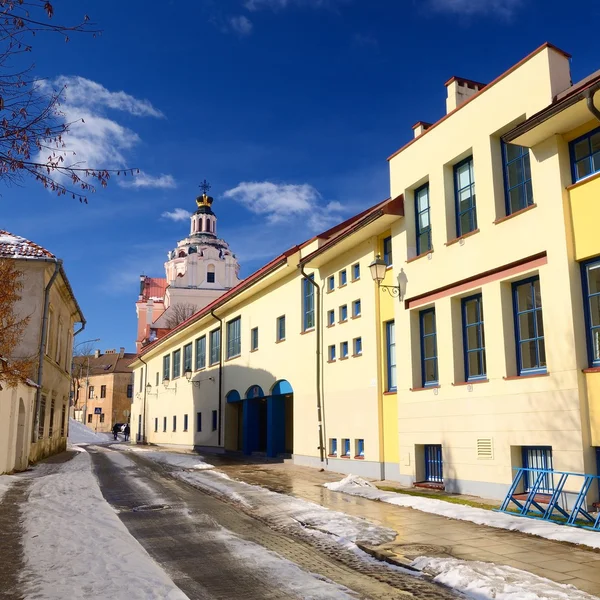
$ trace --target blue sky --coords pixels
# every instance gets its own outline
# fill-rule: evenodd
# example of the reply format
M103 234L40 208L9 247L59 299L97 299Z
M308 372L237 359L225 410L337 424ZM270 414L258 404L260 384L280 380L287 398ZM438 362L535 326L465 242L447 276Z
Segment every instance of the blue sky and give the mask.
M101 337L100 348L134 348L139 273L163 277L166 254L188 231L189 221L165 217L176 209L193 210L200 180L211 181L220 236L225 238L239 258L244 277L284 249L389 195L387 157L412 137L411 127L417 120L434 121L444 114L446 79L456 75L487 83L545 41L550 41L573 55L572 70L574 82L600 67L595 43L600 6L585 0L572 0L567 11L563 0L196 0L187 2L135 0L66 0L56 3L56 21L72 22L86 13L104 30L101 37L76 36L67 44L53 36L37 36L33 54L38 74L55 83L68 82L64 111L71 117L85 116L86 125L78 126L70 143L93 166L138 167L142 172L133 188L129 178L113 177L108 188L90 196L88 206L66 197L57 198L29 180L20 187L0 188L0 227L39 243L61 257L88 323L79 340Z

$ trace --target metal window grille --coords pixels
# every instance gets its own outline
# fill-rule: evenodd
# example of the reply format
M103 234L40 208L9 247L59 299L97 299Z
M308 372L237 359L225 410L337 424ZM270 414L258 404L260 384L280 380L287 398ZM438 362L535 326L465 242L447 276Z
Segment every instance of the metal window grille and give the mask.
M537 447L522 447L523 456L522 454L523 467L527 469L540 469L553 470L552 452L552 448L543 446ZM551 493L554 489L553 479L552 474L548 473L543 476L541 484L538 491L542 493ZM536 480L538 474L534 471L525 471L524 476L524 488L526 492L530 490Z
M443 470L442 445L427 445L424 447L425 465L425 481L430 482L443 483Z

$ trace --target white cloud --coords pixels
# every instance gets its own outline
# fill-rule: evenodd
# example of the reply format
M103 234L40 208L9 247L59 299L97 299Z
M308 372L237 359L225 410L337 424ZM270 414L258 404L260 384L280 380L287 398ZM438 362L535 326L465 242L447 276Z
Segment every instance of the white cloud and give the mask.
M176 222L181 221L187 221L190 217L190 212L182 208L176 208L172 211L166 211L161 214L161 217L169 219Z
M256 11L264 9L279 10L287 8L289 6L296 6L312 8L326 8L331 7L340 2L340 0L246 0L244 6L250 11Z
M248 35L252 32L253 26L252 22L244 15L230 17L229 22L231 29L237 33L242 36Z
M344 206L336 201L324 203L318 191L312 186L308 184L280 184L266 181L264 182L243 182L224 193L224 197L233 199L255 214L265 216L268 224L272 224L284 222L296 222L300 219L304 219L304 224L312 231L324 230L342 219L346 210Z
M170 189L176 187L176 182L172 176L163 174L156 176L149 175L142 171L138 174L134 174L131 178L129 176L119 179L118 183L121 187L138 189L143 188L149 188Z
M457 13L461 14L470 15L486 14L487 13L500 15L504 17L509 17L523 4L525 0L430 0L430 6L434 9L443 12Z

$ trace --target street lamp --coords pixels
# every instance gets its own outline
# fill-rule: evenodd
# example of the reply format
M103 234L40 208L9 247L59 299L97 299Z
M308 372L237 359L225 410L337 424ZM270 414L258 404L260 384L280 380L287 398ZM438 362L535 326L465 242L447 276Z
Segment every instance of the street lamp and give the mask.
M385 277L386 271L388 266L378 253L375 259L369 266L372 278L377 284L379 288L383 289L393 297L399 297L401 294L401 290L400 286L396 286L382 285L382 282Z
M204 381L213 381L214 383L214 377L210 377L202 379L194 380L192 380L192 374L193 376L192 370L188 368L184 373L187 380L190 383L196 387L200 387L201 382Z

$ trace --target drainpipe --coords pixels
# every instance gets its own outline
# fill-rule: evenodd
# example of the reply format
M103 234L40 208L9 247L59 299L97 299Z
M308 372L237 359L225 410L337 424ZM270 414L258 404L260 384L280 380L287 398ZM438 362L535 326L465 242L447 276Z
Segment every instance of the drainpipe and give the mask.
M50 298L50 290L60 271L62 264L62 259L54 259L47 262L53 262L55 266L54 271L48 283L45 288L44 295L44 300L43 313L41 325L40 348L38 358L38 365L36 399L35 407L34 430L34 436L36 443L38 439L39 414L41 398L44 358L47 340L47 327Z
M321 290L317 283L305 272L304 265L300 264L299 267L301 272L305 279L309 281L313 286L316 292L316 298L317 300L315 308L316 312L316 382L317 404L317 412L319 435L319 448L321 465L325 462L324 450L323 427L322 400L321 369L321 323L320 296Z
M218 446L221 446L222 432L222 406L223 364L222 356L223 354L223 320L216 315L213 309L211 309L210 313L219 323L220 338L219 355L219 367L218 406Z
M146 433L146 414L147 380L147 376L148 366L141 356L138 356L139 360L145 365L144 371L143 394L142 429L142 433L141 438L142 444L147 444ZM157 391L158 394L158 388Z
M586 101L588 110L592 113L596 119L600 121L600 111L595 107L594 102L594 98L595 94L600 88L600 84L596 84L596 85L589 88L585 93Z

